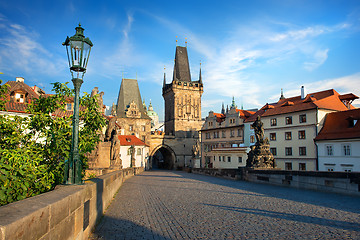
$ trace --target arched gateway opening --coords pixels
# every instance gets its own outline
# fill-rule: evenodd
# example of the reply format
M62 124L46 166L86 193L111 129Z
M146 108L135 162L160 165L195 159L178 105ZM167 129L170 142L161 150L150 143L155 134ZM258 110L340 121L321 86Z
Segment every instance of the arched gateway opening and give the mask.
M150 156L150 167L153 169L173 169L175 161L175 154L173 150L169 147L165 145L161 145L163 146L159 146L153 150L151 155Z

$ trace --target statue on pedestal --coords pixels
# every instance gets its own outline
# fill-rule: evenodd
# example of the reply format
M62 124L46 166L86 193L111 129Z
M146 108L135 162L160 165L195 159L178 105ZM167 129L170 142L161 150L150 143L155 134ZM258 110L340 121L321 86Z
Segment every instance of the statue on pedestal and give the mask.
M275 160L271 152L270 151L270 146L269 141L266 137L264 140L264 131L260 116L258 116L256 120L252 125L254 129L257 142L254 146L251 146L251 149L249 153L248 152L248 157L246 165L247 167L258 168L275 168Z

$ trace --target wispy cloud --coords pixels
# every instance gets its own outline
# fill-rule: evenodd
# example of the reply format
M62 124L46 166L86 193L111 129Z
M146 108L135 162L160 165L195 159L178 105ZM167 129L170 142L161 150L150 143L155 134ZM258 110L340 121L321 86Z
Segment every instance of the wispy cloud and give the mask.
M332 89L333 89L340 93L340 94L353 93L358 96L360 96L360 92L355 92L360 90L360 72L354 74L337 78L320 80L321 81L315 81L308 83L303 84L305 88L305 94ZM300 88L301 86L295 83L287 85L287 89L284 89L284 93L285 97L292 97L300 95ZM272 95L269 99L273 101L277 101L279 99L279 95ZM360 104L360 100L356 100L354 104Z
M29 73L31 75L35 73L40 74L44 74L48 76L52 75L53 76L59 72L63 64L59 65L59 57L56 57L40 42L38 33L30 31L23 26L18 24L7 22L5 19L0 26L0 31L7 32L0 39L0 61L4 71L10 71L16 69Z

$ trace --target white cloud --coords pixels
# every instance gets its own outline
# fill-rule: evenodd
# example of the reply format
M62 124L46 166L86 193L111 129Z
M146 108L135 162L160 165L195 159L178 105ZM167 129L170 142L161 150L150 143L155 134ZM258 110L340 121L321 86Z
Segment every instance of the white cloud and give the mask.
M312 71L320 66L325 62L328 57L328 53L329 49L324 49L326 50L318 50L314 53L313 60L310 62L305 62L304 64L304 68L309 71Z
M0 60L4 69L1 71L8 71L20 69L30 74L38 73L55 76L62 68L63 64L57 64L63 59L58 57L54 57L52 53L40 42L38 40L39 38L37 33L31 32L22 25L4 22L6 23L0 25L0 30L7 33L0 38Z

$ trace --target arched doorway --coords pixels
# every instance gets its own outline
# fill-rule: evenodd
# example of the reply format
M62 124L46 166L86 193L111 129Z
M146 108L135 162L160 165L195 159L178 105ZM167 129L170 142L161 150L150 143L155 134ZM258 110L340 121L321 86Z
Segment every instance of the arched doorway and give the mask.
M153 169L173 169L175 161L175 154L173 150L169 147L165 145L161 145L154 149L150 157L150 167Z

